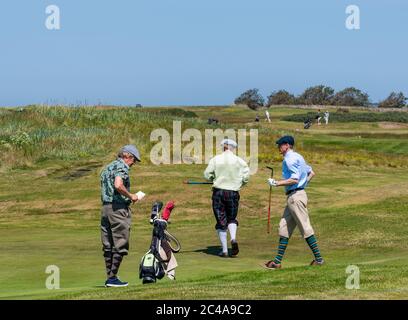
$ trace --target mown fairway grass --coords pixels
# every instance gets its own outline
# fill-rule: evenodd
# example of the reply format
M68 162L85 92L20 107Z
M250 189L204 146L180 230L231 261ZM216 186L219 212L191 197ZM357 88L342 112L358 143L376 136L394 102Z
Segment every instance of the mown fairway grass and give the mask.
M155 109L97 108L69 110L63 108L37 109L33 107L20 113L3 110L0 114L1 159L0 208L0 232L3 248L0 252L0 299L404 299L408 298L408 173L408 128L403 124L396 125L380 123L336 123L304 130L301 123L280 121L284 115L306 112L302 110L283 108L271 109L272 123L253 123L256 112L238 107L184 108L196 113L198 117ZM208 117L217 117L222 123L222 128L259 128L259 169L241 193L239 238L241 251L236 259L217 258L218 242L214 229L209 186L185 186L182 181L188 178L201 179L205 165L170 165L154 166L149 162L150 131L161 126L171 130L173 119L183 121L183 128L216 128L206 124ZM106 289L102 287L104 280L104 267L99 236L99 173L103 166L113 158L119 146L130 142L140 145L144 162L131 170L133 191L143 190L147 195L144 201L133 205L133 223L130 255L126 257L120 271L120 277L131 284L125 289ZM308 189L310 214L326 264L320 268L308 266L313 257L297 230L291 240L286 253L282 270L271 271L261 268L258 264L275 256L277 241L277 225L286 201L282 189L274 189L272 200L272 233L266 234L268 190L265 181L270 174L264 165L274 165L276 178L281 173L281 158L273 144L277 137L284 133L295 134L297 147L313 167L317 175ZM179 263L176 282L164 279L153 285L142 285L138 277L138 263L150 244L151 227L148 221L151 205L156 199L177 201L169 229L182 241L182 251L176 256ZM57 265L61 272L61 290L45 290L46 270L47 265ZM360 268L360 290L346 290L346 267L353 264ZM27 133L30 144L25 144L23 131Z

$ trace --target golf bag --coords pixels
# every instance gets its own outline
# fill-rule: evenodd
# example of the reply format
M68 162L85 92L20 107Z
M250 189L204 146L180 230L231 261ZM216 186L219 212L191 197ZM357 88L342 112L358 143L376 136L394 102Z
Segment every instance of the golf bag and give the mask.
M312 120L309 118L305 121L304 122L304 129L308 129L310 128L312 124Z
M169 219L171 211L174 207L174 202L167 202L163 215L163 218L160 217L159 213L164 204L157 200L153 205L150 219L150 223L153 224L152 240L149 251L143 256L139 268L139 278L143 280L143 284L156 282L157 279L161 279L167 274L166 269L171 259L174 259L172 251L165 234L165 231L167 227L167 220Z
M152 239L149 251L144 255L141 261L139 268L139 278L143 280L143 284L156 282L157 279L161 279L165 276L165 271L163 265L164 260L160 254L160 248L162 245L162 241L165 241L164 231L167 226L167 222L161 219L155 219L153 223L154 225Z
M164 277L165 273L164 269L162 265L151 250L149 250L142 258L139 269L139 278L142 279L143 284L156 282L156 279L161 279Z
M215 118L209 118L208 120L208 124L218 124L219 122L219 120Z

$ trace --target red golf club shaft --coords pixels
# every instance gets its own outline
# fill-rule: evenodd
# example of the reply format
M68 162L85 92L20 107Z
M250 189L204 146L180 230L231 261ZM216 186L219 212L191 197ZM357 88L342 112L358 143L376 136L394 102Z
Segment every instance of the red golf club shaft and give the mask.
M272 186L270 186L269 195L269 200L268 215L267 232L269 235L270 231L270 224L271 212L270 214L271 208L271 198L272 190ZM271 178L273 178L273 168L268 166L266 167L271 170Z

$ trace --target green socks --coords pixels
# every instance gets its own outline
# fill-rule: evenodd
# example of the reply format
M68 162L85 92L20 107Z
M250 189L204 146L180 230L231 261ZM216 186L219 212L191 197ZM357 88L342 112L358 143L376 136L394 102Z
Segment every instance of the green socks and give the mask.
M282 259L285 252L286 248L288 244L289 239L285 237L280 237L279 241L278 252L278 253L274 260L275 264L281 264Z
M317 262L321 262L323 260L320 253L316 238L314 235L311 236L305 239L307 243L312 251ZM281 264L285 251L289 241L289 239L285 237L280 237L279 242L278 249L278 253L274 260L275 265L276 264Z
M306 237L306 242L307 242L315 257L315 259L317 262L321 262L323 260L321 256L320 251L318 247L317 241L315 236L313 235L307 238Z

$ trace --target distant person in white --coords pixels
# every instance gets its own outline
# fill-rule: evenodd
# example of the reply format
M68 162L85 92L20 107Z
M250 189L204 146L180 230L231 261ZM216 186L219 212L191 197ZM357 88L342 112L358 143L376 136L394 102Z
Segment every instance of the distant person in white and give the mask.
M327 110L324 114L325 125L326 124L327 126L329 119L329 113Z
M270 118L270 114L269 114L268 110L265 111L266 117L268 122L271 122Z

